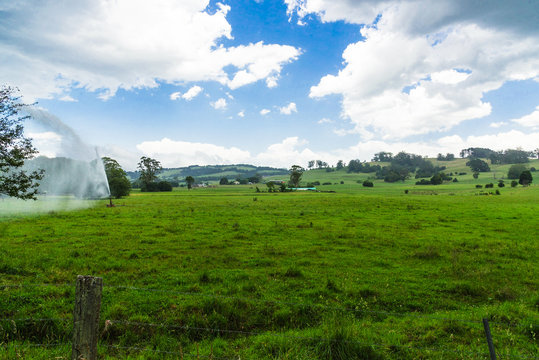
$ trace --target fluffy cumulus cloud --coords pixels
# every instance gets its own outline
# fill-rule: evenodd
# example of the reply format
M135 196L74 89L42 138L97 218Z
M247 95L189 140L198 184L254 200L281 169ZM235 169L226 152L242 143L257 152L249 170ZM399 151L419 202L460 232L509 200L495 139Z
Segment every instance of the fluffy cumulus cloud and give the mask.
M249 152L235 147L225 147L212 144L181 141L175 141L164 137L161 141L146 141L137 145L137 149L144 155L159 159L164 167L171 167L186 166L195 164L199 165L220 164L230 164L247 163L251 156Z
M149 2L141 0L86 0L74 2L60 2L52 0L30 1L1 3L2 20L0 24L0 77L4 82L19 87L27 98L47 98L64 96L74 87L82 87L99 93L102 98L113 96L118 89L128 89L158 86L158 82L179 83L194 81L217 81L232 89L261 80L271 87L276 85L281 70L284 65L298 58L302 51L292 46L259 42L226 48L219 43L221 39L230 39L232 30L226 18L229 6L218 4L216 10L208 11L209 0L160 0Z
M178 167L196 164L201 165L228 164L248 163L256 165L288 168L293 165L307 166L309 160L320 159L331 165L335 165L339 159L347 162L352 159L370 160L376 152L387 151L395 154L404 151L431 157L435 157L439 153L452 153L458 156L461 149L472 147L486 147L496 150L514 148L515 144L519 144L524 149L536 149L539 136L539 132L530 132L526 133L514 130L491 135L473 136L462 137L457 135L447 136L429 141L417 142L372 140L359 142L352 146L325 151L312 150L307 141L296 136L288 137L277 143L269 145L264 151L254 154L249 151L235 147L229 147L213 144L173 140L166 138L156 141L146 141L138 144L136 154L116 146L106 146L99 149L102 155L110 156L118 160L123 167L129 170L134 170L141 155L148 156L158 159L164 167ZM44 134L38 136L40 141L53 142L57 141L54 134Z
M262 109L260 112L261 115L263 116L269 114L271 111L268 109Z
M297 113L297 108L295 103L294 102L290 102L287 106L281 107L280 106L279 110L281 114L290 115L294 112L295 113Z
M190 101L201 93L204 89L199 86L196 85L191 87L188 91L183 94L180 93L182 92L175 92L170 95L170 99L172 100L176 100L180 98L184 99L185 100Z
M539 129L539 106L537 106L536 110L530 114L524 116L518 119L513 119L512 121L519 124L520 125L525 127L529 127L537 129ZM538 141L539 143L539 138Z
M222 110L226 109L227 105L226 99L222 98L221 98L214 102L211 102L210 105L214 108L218 110Z
M310 16L319 16L322 21L344 21L364 25L361 30L362 40L349 45L343 53L344 65L338 73L325 75L310 91L310 97L319 98L332 94L342 95L342 116L351 120L355 132L361 134L363 139L399 140L416 134L432 134L446 131L465 121L485 117L491 113L491 105L483 100L483 94L502 87L507 81L533 79L539 77L539 27L535 25L539 6L533 2L472 2L461 0L442 0L434 2L425 0L410 1L296 0L286 0L290 17L301 19Z

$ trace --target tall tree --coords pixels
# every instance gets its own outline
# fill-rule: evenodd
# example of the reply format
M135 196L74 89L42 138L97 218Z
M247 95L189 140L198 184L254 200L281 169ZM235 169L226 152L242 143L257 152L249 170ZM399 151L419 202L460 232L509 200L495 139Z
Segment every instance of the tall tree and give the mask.
M297 165L293 165L290 169L289 171L290 175L290 182L293 187L297 188L299 185L304 170L301 166Z
M191 189L193 184L194 184L195 180L192 176L187 176L185 179L186 182L189 190Z
M121 167L117 161L109 157L103 157L102 159L109 186L111 196L118 198L129 195L131 188L131 184L129 180L125 171Z
M154 159L147 157L143 156L138 164L138 168L140 171L140 178L142 187L148 187L148 185L156 181L157 175L162 169L161 163Z
M10 87L2 86L0 89L0 194L4 194L8 196L26 200L31 199L35 200L39 184L38 181L42 179L43 175L43 170L39 170L28 173L20 169L24 164L25 160L33 158L37 151L31 143L31 139L24 137L22 124L25 120L30 118L30 116L22 116L19 114L26 105L20 102L20 97L15 96L16 90Z
M342 161L344 160L338 160L336 167L336 170L340 170L344 168L345 166L344 162Z

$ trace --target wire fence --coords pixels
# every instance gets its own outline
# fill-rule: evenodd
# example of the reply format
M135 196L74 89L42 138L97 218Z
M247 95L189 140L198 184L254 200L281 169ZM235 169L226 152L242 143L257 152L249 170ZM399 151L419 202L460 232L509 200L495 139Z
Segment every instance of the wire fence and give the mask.
M169 330L176 330L204 332L216 337L227 335L247 337L264 337L277 338L294 341L296 346L306 346L305 343L328 343L351 344L372 348L395 349L406 351L416 351L457 354L462 356L480 358L488 358L488 352L471 351L447 346L425 346L379 343L371 341L362 341L338 338L298 335L289 332L298 329L291 329L287 332L280 332L264 330L259 331L231 329L159 322L132 321L119 319L105 319L102 335L115 328L122 327L136 328L138 331L142 328L157 328ZM110 284L104 284L104 288L112 290L160 293L167 295L205 298L251 302L266 304L308 307L314 307L318 310L340 311L347 313L362 313L387 316L409 318L422 318L445 322L454 322L474 324L482 324L481 320L411 312L399 312L332 306L316 303L312 303L275 299L271 300L249 297L173 290L127 286ZM177 358L247 359L243 356L226 357L214 355L211 347L209 355L200 352L196 341L196 352L184 352L181 346L178 352L143 346L128 346L109 344L102 340L99 344L99 348L106 351L139 352L146 352L164 356L173 356ZM16 327L17 323L61 322L66 323L73 321L73 317L20 317L6 317L0 319L0 330L5 330L3 324L10 323ZM60 343L55 342L47 343L32 342L20 339L16 341L0 341L0 347L25 348L35 348L70 347L70 342ZM58 288L74 288L76 284L68 283L46 284L33 283L31 284L0 284L0 290L53 287ZM514 328L525 326L539 328L537 323L521 323L513 321L488 321L492 324ZM498 358L519 359L539 359L539 355L506 353L498 353Z

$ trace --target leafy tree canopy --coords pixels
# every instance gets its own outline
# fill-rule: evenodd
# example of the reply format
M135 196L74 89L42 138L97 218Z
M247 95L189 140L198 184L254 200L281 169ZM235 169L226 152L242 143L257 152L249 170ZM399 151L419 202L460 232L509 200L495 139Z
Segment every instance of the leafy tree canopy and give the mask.
M147 157L143 156L138 164L138 168L140 171L140 179L143 185L147 185L151 183L156 181L157 175L162 169L161 163L154 159Z
M294 187L299 187L299 184L304 171L304 170L301 166L297 165L293 165L290 169L289 171L290 177L290 184Z
M109 186L111 196L118 198L129 195L131 188L131 184L129 180L125 171L121 167L117 161L109 157L103 157L102 159L104 166Z
M472 171L477 172L489 172L490 168L488 164L484 161L480 159L476 158L467 161L465 165L470 167Z
M10 87L2 86L0 89L0 194L4 194L8 196L23 199L36 199L37 190L39 185L37 181L41 180L43 176L43 170L38 170L28 173L20 169L24 164L25 160L32 158L38 151L31 145L31 139L24 137L22 123L30 116L22 116L19 114L26 105L19 102L20 97L15 96L16 90Z

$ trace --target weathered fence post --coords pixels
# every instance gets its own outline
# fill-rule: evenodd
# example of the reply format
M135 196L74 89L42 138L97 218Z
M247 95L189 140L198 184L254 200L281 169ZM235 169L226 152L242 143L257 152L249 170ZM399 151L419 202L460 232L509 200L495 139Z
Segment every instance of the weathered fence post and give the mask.
M483 318L483 321L484 329L487 340L489 350L490 358L492 360L496 360L496 356L489 325L488 320L489 319Z
M77 276L76 289L74 312L74 317L72 352L71 360L93 360L97 359L97 349L98 331L103 283L102 278L89 276L82 276Z

